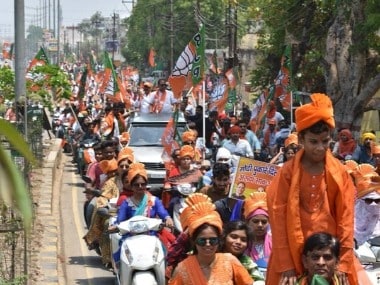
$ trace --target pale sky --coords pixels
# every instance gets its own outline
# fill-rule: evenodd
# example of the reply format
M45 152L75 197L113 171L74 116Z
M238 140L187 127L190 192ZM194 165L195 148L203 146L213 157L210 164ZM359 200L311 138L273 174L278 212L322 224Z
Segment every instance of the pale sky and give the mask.
M119 14L122 18L126 17L130 14L132 7L132 0L59 0L62 8L62 25L67 26L76 25L84 19L89 18L99 10L104 17L109 17L114 13ZM49 2L52 8L54 3L58 4L58 0L24 0L25 10L25 29L31 24L39 24L43 25L43 11L44 3L48 8ZM13 37L14 29L14 0L1 0L0 19L0 39L6 37ZM51 28L53 25L53 20L50 20ZM51 17L53 18L53 11L51 8ZM48 27L48 20L46 20L46 24ZM134 0L135 4L138 0ZM46 9L46 15L48 10Z

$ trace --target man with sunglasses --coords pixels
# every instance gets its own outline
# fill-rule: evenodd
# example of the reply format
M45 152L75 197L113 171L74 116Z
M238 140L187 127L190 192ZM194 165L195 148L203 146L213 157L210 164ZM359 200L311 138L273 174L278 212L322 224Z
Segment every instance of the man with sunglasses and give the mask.
M165 79L159 79L158 84L158 90L154 92L151 93L149 98L148 101L151 106L151 112L156 113L172 113L173 109L173 106L178 103L179 103L177 99L175 99L173 92L167 89L167 85Z

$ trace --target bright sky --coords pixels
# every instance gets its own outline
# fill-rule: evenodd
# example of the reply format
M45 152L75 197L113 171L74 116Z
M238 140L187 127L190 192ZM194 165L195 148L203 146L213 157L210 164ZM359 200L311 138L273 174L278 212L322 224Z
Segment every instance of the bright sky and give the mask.
M118 13L122 19L130 14L132 7L132 2L136 3L138 0L59 0L62 8L62 23L64 26L75 25L82 21L84 18L89 18L99 10L104 17L109 17L114 13ZM31 24L36 24L43 23L43 11L44 3L48 7L49 3L52 8L54 4L58 4L58 0L24 0L25 10L25 22L26 29ZM14 0L1 0L0 19L0 39L6 37L13 37L14 29ZM53 11L51 8L51 17L53 17ZM51 18L51 26L53 26L53 21Z

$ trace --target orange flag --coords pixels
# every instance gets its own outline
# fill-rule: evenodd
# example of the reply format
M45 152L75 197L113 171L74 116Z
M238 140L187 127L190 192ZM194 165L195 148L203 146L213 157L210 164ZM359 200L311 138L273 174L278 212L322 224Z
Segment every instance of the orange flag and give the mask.
M228 100L229 86L228 80L224 75L220 74L215 76L215 81L213 85L213 89L209 95L210 108L211 110L215 109L219 112L217 113L222 113Z
M151 67L155 67L156 66L155 59L156 53L154 49L155 48L151 48L149 54L148 62Z

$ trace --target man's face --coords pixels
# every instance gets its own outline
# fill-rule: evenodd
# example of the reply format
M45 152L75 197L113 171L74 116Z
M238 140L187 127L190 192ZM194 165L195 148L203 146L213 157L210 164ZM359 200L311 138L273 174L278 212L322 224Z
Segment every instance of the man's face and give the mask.
M213 180L214 189L219 192L222 193L226 193L227 189L228 186L229 188L230 178L229 176L222 176L220 177L214 177Z
M246 134L247 132L247 125L244 123L240 123L239 126L241 130L242 135L243 134Z
M323 161L325 159L326 153L329 147L329 144L331 140L330 133L328 132L323 132L320 134L315 134L309 131L308 131L302 136L300 136L300 144L302 144L304 149L304 157L313 162L316 163Z
M327 247L322 249L316 249L308 252L306 256L302 256L303 265L304 265L306 272L308 272L308 279L311 280L314 275L317 274L324 277L329 283L332 279L339 260L334 256L334 255L330 248Z
M103 158L107 160L111 160L111 159L115 158L115 151L114 147L106 147L105 149L104 147L103 154Z
M161 79L158 83L159 90L161 91L165 91L167 86L166 87L166 82L162 80Z

